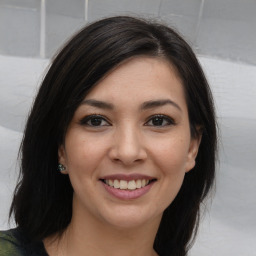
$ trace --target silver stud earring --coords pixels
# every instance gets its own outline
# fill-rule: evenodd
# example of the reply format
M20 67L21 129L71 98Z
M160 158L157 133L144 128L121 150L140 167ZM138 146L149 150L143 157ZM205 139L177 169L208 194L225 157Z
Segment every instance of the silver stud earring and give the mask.
M58 164L58 171L60 171L61 172L66 170L66 167L64 165L60 164Z

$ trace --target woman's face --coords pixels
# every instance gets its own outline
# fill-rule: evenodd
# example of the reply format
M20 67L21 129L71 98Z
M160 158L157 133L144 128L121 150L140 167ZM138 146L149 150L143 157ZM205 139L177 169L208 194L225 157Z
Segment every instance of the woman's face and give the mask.
M123 228L135 227L154 221L160 221L163 211L171 204L181 187L185 173L193 168L199 144L199 139L191 138L187 107L182 84L172 66L166 61L160 58L138 57L125 62L105 77L98 85L93 88L75 112L66 134L64 145L59 148L59 161L67 167L66 172L69 176L74 190L73 213L101 223Z

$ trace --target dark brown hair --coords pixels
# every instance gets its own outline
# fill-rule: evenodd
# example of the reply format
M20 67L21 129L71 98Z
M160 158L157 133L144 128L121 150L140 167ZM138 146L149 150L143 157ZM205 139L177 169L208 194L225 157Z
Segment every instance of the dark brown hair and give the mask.
M14 215L16 223L28 233L34 240L41 240L52 234L62 232L70 222L72 214L72 198L73 190L68 177L57 172L58 158L58 147L62 144L65 137L66 131L75 111L91 88L110 71L122 62L134 56L149 56L165 58L175 67L183 84L188 108L191 132L191 136L198 136L196 127L201 126L202 137L195 168L186 174L183 184L176 198L165 211L153 246L159 255L178 256L186 255L191 241L197 230L201 204L207 195L214 182L216 149L216 129L215 116L212 96L205 76L190 46L172 29L164 25L132 17L121 16L104 19L87 26L72 38L56 56L42 83L29 116L25 130L20 152L21 159L20 180L16 188L9 216Z

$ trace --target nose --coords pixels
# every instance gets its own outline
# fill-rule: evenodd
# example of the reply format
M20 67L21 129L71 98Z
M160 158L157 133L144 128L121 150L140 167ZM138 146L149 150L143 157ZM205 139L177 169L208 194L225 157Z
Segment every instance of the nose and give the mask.
M142 162L147 158L147 154L142 139L142 137L139 131L134 127L129 126L129 127L122 128L116 129L116 131L113 136L112 146L109 152L109 155L112 161L118 162L123 164L124 165L131 165L135 163Z

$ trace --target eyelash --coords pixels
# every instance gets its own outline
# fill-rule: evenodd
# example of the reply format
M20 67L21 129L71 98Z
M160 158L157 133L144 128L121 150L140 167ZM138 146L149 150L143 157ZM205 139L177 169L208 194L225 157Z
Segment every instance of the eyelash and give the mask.
M89 115L80 120L80 124L83 125L89 126L92 127L110 126L111 125L109 121L108 122L107 118L101 115L97 114L91 114L93 115ZM93 120L94 119L98 119L102 121L104 121L108 124L106 125L96 125L88 124L88 122Z
M79 124L84 125L91 127L98 127L107 126L111 126L111 124L107 119L107 118L101 115L97 114L91 114L93 115L89 115L80 120ZM174 120L170 117L162 114L156 114L158 115L154 115L150 116L145 124L145 126L162 127L164 127L174 125L176 124ZM160 122L166 122L166 124L162 125L149 125L150 120L152 123L153 119L160 119ZM99 122L100 120L100 124L98 125L88 124L94 119L98 119ZM106 122L106 124L105 125L101 125L102 121Z
M153 115L150 117L149 118L147 122L146 121L146 126L162 127L171 126L169 125L174 125L176 124L174 120L174 119L171 118L171 117L161 114L156 114L158 115ZM164 121L168 124L162 125L148 125L148 123L154 119L157 119L155 118L160 119L164 122Z

